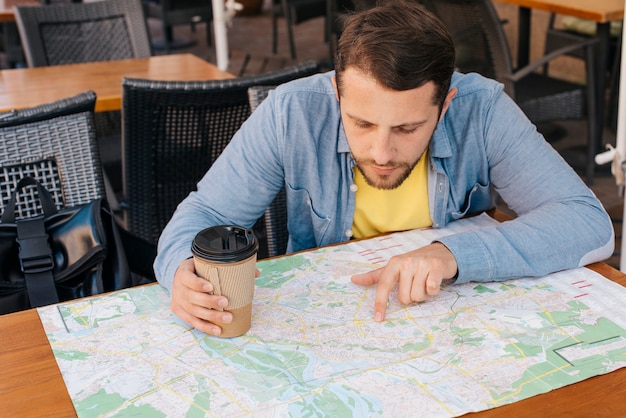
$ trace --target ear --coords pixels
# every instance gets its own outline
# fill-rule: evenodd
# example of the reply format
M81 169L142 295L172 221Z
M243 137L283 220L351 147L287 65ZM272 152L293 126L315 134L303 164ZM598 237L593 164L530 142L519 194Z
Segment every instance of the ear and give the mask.
M331 79L331 81L335 91L335 95L338 101L339 101L339 95L337 85L337 81L335 76L334 75Z
M444 101L444 103L442 107L442 110L439 119L440 122L442 120L452 100L456 95L458 91L457 88L454 88L450 89Z

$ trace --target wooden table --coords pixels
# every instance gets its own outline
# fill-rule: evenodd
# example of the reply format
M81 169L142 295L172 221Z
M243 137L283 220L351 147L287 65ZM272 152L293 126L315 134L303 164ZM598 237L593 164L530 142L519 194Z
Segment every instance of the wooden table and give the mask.
M75 416L75 411L36 310L32 309L25 311L0 316L0 371L0 403L3 417L62 417ZM626 367L611 373L599 376L514 403L470 415L484 417L502 417L541 416L560 417L583 416L624 416L626 409L626 387L623 383L626 379ZM588 267L593 270L626 287L626 275L602 263L596 263Z
M232 74L220 70L212 64L192 54L177 54L135 59L41 67L21 69L0 70L0 112L18 108L29 107L54 101L88 90L93 90L97 93L96 111L121 110L122 84L122 77L129 77L162 80L192 81L201 80L219 80L233 78Z
M530 45L531 9L534 9L586 19L596 22L596 35L599 40L596 50L596 100L595 119L597 123L595 127L595 132L590 139L591 143L589 148L598 153L602 151L602 140L604 120L606 74L608 67L608 54L610 42L610 22L623 19L625 4L624 0L496 0L500 2L519 6L518 47L518 58L517 63L518 67L522 67L529 63ZM593 177L593 165L586 175ZM588 157L593 159L593 155Z

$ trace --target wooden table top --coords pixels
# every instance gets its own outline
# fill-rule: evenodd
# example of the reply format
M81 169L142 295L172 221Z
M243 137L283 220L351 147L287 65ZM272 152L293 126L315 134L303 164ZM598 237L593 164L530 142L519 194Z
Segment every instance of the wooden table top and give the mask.
M616 20L621 20L624 16L624 0L498 0L496 1L517 5L523 7L540 10L587 19L600 23L604 23Z
M53 417L62 417L75 416L75 410L72 403L36 310L33 309L0 316L0 340L2 344L0 351L0 369L2 373L0 380L0 401L3 416L12 417L38 416ZM610 373L592 378L511 404L469 415L469 416L488 417L548 416L553 417L589 416L623 416L626 409L626 387L623 383L626 379L626 367ZM587 267L626 287L626 275L603 263L596 263Z
M175 54L114 61L87 63L19 69L0 70L0 112L43 104L74 95L87 90L94 90L97 96L96 111L121 110L122 86L122 77L128 77L158 80L192 81L207 80L219 80L233 78L232 74L220 70L212 64L192 54Z

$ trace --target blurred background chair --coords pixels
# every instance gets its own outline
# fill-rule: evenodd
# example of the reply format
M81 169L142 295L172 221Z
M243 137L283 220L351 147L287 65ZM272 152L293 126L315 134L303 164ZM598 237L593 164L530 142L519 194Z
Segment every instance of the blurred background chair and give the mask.
M1 43L0 48L5 56L5 68L16 68L25 66L25 59L16 23L13 21L6 21L4 22L0 22L0 33Z
M144 5L146 13L146 17L158 19L161 23L163 32L163 40L152 40L153 48L163 50L168 53L173 49L189 46L192 43L178 40L174 36L173 26L188 24L195 30L195 25L199 23L206 23L207 46L211 46L211 34L212 6L210 0L144 0Z
M0 208L2 212L19 180L25 176L31 176L38 180L49 190L58 209L89 203L92 199L105 198L105 182L100 160L93 117L96 98L95 92L88 91L59 101L31 108L0 113ZM133 283L138 284L155 280L152 265L157 252L155 247L121 229L121 237L127 254L133 254L128 259L133 277ZM17 206L17 218L34 216L42 213L39 200L35 198L36 194L20 193Z
M317 17L326 16L326 0L272 0L271 17L272 15L272 53L277 54L278 36L278 18L284 15L291 57L293 59L297 57L293 29L294 26Z
M475 72L494 79L504 84L505 92L513 98L528 117L540 130L543 122L584 119L588 121L588 142L585 171L588 184L593 181L595 165L594 159L596 144L601 138L595 138L595 101L593 53L594 39L586 39L551 52L523 68L514 69L508 42L503 30L501 20L490 0L419 0L422 4L438 16L451 32L456 48L456 65L458 70L464 73ZM586 73L587 85L582 85L547 76L540 71L547 62L576 50L582 50L587 59Z
M41 3L45 5L57 4L70 3L82 3L82 0L41 0Z
M337 41L343 31L343 20L347 14L357 11L365 10L376 6L377 0L326 0L327 9L326 14L327 14L326 35L329 45L329 54L331 63L334 63L336 44Z
M69 64L83 62L104 61L152 56L149 34L142 7L141 0L107 0L84 3L76 3L60 4L43 7L35 6L15 6L15 15L28 66L32 67Z
M4 167L14 165L17 171L13 174L3 173L1 180L2 208L3 210L21 175L26 173L36 178L51 191L57 207L73 206L87 203L94 199L105 197L105 186L101 170L93 120L96 95L92 92L87 92L61 101L26 109L17 110L0 114L0 165ZM25 201L19 206L24 208L19 216L32 216L39 211L37 206Z
M4 51L6 55L5 61L8 68L16 68L25 66L26 60L23 51L16 23L15 21L4 21L0 23L0 34L3 40L2 45ZM45 5L67 3L79 3L83 0L41 0L41 4Z
M156 243L164 227L171 217L178 204L193 190L242 124L250 116L250 106L247 92L249 87L259 85L276 85L318 72L318 63L307 62L274 72L260 75L219 81L178 82L170 81L154 81L128 78L123 81L123 204L126 226L132 232L152 243ZM261 247L259 257L267 256L265 238L260 236ZM262 228L254 231L262 234Z
M15 15L27 61L29 67L34 67L146 57L152 56L149 32L143 11L141 0L106 0L84 3L55 4L43 7L37 6L15 6ZM121 115L119 111L99 112L95 115L96 127L102 162L109 180L114 190L121 190ZM110 204L115 205L114 195L109 194Z
M596 22L571 16L560 16L560 24L557 28L557 14L551 13L550 15L546 37L544 52L546 54L573 43L577 43L595 36L597 27ZM608 91L607 120L603 121L615 132L617 128L617 112L618 92L620 73L622 30L623 21L612 21L610 24L610 43L608 51L609 63L608 65L609 71L607 75L608 82L604 84L608 87ZM581 50L574 50L566 55L579 59L585 60L586 58ZM547 74L548 68L548 63L544 67L544 74Z

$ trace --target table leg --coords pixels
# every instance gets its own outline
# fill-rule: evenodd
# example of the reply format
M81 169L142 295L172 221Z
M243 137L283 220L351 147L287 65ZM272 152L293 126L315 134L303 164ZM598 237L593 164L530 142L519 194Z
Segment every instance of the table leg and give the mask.
M519 7L518 14L518 40L517 63L517 68L521 68L527 65L530 61L530 42L531 34L530 36L531 20L531 9L526 7Z
M589 150L590 154L587 170L587 183L591 184L593 180L593 176L595 172L595 155L601 153L603 149L604 114L605 104L605 94L606 76L608 68L608 54L610 43L610 22L597 23L596 36L599 38L595 48L596 53L595 96L595 114L592 116L596 119L591 134Z

